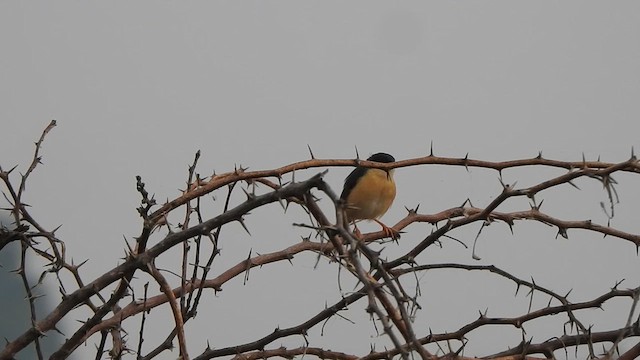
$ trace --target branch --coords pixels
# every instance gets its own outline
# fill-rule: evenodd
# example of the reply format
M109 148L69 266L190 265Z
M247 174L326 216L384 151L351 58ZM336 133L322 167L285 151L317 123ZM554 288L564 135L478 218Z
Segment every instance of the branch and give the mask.
M95 280L70 294L47 316L14 340L8 343L0 353L0 360L10 359L18 352L46 332L53 329L58 322L70 311L112 283L121 279L131 277L133 272L144 267L160 255L181 242L200 234L207 234L212 230L232 221L236 221L240 216L260 206L277 201L282 198L293 196L301 196L312 188L317 187L322 182L323 172L305 181L288 185L279 190L249 199L231 210L202 223L180 232L169 234L155 246L140 254L133 254L125 262L99 277ZM59 351L57 356L66 356L81 343L84 336L96 323L86 322ZM93 317L102 317L114 304L110 301L101 308L106 309ZM121 296L112 297L112 299L121 298Z

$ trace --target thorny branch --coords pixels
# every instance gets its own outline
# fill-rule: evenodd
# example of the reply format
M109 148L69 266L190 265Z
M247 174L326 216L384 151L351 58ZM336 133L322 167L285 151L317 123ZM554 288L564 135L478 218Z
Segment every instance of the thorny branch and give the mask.
M572 220L555 217L541 210L536 198L541 192L566 184L575 186L576 179L594 180L602 184L609 200L608 217L613 217L615 204L618 200L616 174L640 175L640 165L633 153L629 160L618 163L585 160L572 162L546 159L540 154L534 158L496 162L471 159L438 157L433 155L383 164L361 160L311 159L270 170L250 171L238 166L234 171L202 178L196 170L200 156L199 151L188 169L186 188L177 198L160 205L153 199L141 177L137 177L136 186L142 199L138 211L142 219L142 229L124 261L87 284L82 278L79 265L67 262L65 242L32 218L24 199L27 181L41 162L41 148L46 136L56 124L53 120L37 141L33 159L16 187L12 181L13 169L0 171L6 208L12 215L13 227L0 229L0 251L11 242L21 242L22 259L19 271L31 313L31 325L17 338L9 340L0 353L0 359L11 359L32 343L40 360L45 358L39 342L42 336L57 329L62 319L73 317L79 307L87 307L93 315L81 323L50 358L65 359L86 341L99 343L95 358L102 358L110 340L112 349L107 355L117 359L133 353L139 360L156 358L173 347L176 337L181 358L187 360L189 352L200 352L194 359L209 359L232 355L239 359L306 356L328 359L350 360L361 357L366 359L411 358L416 355L424 359L469 359L462 354L478 329L496 325L523 330L531 322L564 315L572 331L558 329L544 342L523 338L520 344L502 344L505 350L483 357L495 359L537 359L541 356L551 358L570 347L587 349L589 358L599 358L594 344L610 345L602 351L609 357L618 354L620 342L640 337L640 326L636 310L640 289L621 289L618 284L595 298L575 301L532 281L521 279L493 265L471 265L460 263L427 264L417 262L418 256L448 237L453 230L475 224L502 222L513 228L521 220L557 227L558 235L566 237L568 229L576 229L630 242L640 248L640 235L590 220ZM466 204L431 214L412 210L392 228L417 233L411 225L419 223L431 224L433 230L400 256L388 259L381 250L373 250L385 234L381 231L362 235L362 239L355 238L343 216L343 205L321 173L301 181L300 170L355 165L386 169L438 165L491 169L502 173L509 169L539 167L563 169L567 172L523 188L507 185L486 205L479 207ZM190 320L194 318L207 289L220 290L223 285L257 267L267 272L270 264L291 260L300 253L315 253L342 268L344 274L358 279L359 288L322 309L312 309L308 318L294 326L279 328L252 341L200 349L188 341ZM420 284L419 272L434 271L485 271L529 289L527 296L543 293L551 299L546 307L532 308L531 302L527 312L513 317L489 317L483 314L458 328L438 333L414 325L415 312L420 312L420 288L412 295L407 292L408 275ZM280 203L285 211L294 205L308 213L310 224L303 224L317 233L283 248L237 260L234 266L212 271L220 256L221 228L235 221L248 231L246 220L250 211L274 202ZM350 354L316 346L308 332L356 305L370 314L373 327L390 341L391 346L381 351L362 349L361 354ZM628 322L610 331L594 331L581 320L581 311L602 308L608 302L631 298ZM42 318L38 318L32 289L41 283L46 274L55 274L63 297L55 309ZM145 324L153 309L166 305L173 315L174 324L164 339L144 338L151 335ZM30 253L45 260L49 265L37 284L31 284L25 275ZM140 315L139 343L135 351L127 347L128 332L125 320ZM182 251L178 267L167 269L156 268L157 261L177 246ZM211 217L202 205L224 188L228 190L218 213ZM527 198L532 204L531 208L502 212L503 205L512 198ZM306 346L291 348L278 345L278 340L302 335ZM640 340L619 355L622 360L640 355ZM336 221L332 221L317 202L322 196L330 201ZM148 272L160 290L154 293L139 277L142 272ZM144 288L144 298L120 305L131 291ZM169 223L169 214L184 208L183 221L175 227ZM233 189L245 191L246 200L239 202L233 197ZM152 350L143 355L142 342L152 342ZM74 283L63 281L62 273L70 273ZM162 275L165 271L176 276L179 281L173 281ZM289 173L292 179L287 183L283 177Z

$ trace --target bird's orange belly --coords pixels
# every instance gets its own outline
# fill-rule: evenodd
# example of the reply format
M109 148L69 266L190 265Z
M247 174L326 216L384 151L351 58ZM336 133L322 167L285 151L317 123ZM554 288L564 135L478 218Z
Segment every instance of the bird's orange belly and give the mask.
M375 176L366 176L361 179L353 190L349 195L347 201L347 216L350 221L365 219L376 219L384 215L393 202L396 192L395 184L389 175L384 171L377 169L368 170Z

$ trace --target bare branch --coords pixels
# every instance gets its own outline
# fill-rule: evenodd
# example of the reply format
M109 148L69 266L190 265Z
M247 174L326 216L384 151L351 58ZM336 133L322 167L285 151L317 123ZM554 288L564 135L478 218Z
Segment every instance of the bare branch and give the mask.
M14 228L0 227L0 251L13 241L21 244L21 259L18 271L29 307L31 324L19 337L9 340L0 352L0 360L18 358L22 349L34 345L38 359L46 358L39 339L58 328L62 319L78 317L80 307L90 314L78 324L49 359L67 359L82 343L95 341L97 360L105 356L118 359L135 354L139 360L158 358L177 341L180 359L189 359L190 322L210 289L217 293L232 279L272 270L274 265L308 252L317 260L326 259L330 268L338 268L337 300L326 301L323 308L313 309L293 326L279 328L238 344L217 344L217 348L196 348L198 360L230 356L240 359L311 357L336 360L404 358L467 360L471 341L477 342L483 329L496 326L522 335L519 344L506 344L495 338L496 353L481 358L504 360L554 358L556 353L575 346L596 359L598 347L605 358L631 359L640 356L640 342L622 352L619 348L640 335L637 307L640 296L640 283L623 290L619 280L613 287L576 301L576 296L558 292L526 275L522 278L494 265L468 265L454 261L440 264L426 263L422 255L435 244L443 247L449 239L463 245L466 252L469 239L452 230L466 228L480 240L490 224L505 223L511 231L523 222L554 228L563 238L576 233L597 234L609 242L631 243L640 249L640 234L613 224L572 218L570 214L552 215L543 210L541 196L555 196L552 190L577 188L578 180L600 183L607 200L600 205L609 219L621 212L617 205L624 193L615 179L634 179L640 174L640 164L633 154L628 160L617 163L594 161L562 161L543 158L542 153L533 158L494 162L468 158L434 157L432 143L429 156L386 163L360 160L356 148L356 159L317 159L308 145L310 159L268 170L250 171L241 165L228 172L202 179L196 169L201 156L198 150L187 170L185 187L177 197L160 205L140 176L135 183L140 199L141 229L134 246L129 244L121 263L87 283L80 277L83 261L78 265L66 259L67 244L33 217L23 199L26 183L40 162L43 139L56 124L53 120L41 135L29 167L14 187L12 170L0 172L6 210L11 212ZM392 257L385 247L390 244L384 231L354 235L343 211L347 205L323 179L326 170L301 181L309 169L358 166L385 169L424 167L433 165L497 170L502 187L483 204L466 200L462 205L426 215L412 208L391 229L423 240L398 242L399 250ZM488 316L488 311L438 333L412 322L421 310L422 276L427 270L450 274L459 270L481 272L514 284L516 296L522 287L528 290L529 309L506 316ZM248 232L252 210L277 202L289 216L289 209L300 210L303 218L295 229L311 229L311 234L291 234L298 242L257 254L253 246L239 258L222 258L220 242L224 240L222 228L237 222ZM318 346L310 330L333 331L329 319L340 318L354 323L341 312L347 308L370 315L369 326L387 342L385 349L363 348L357 355ZM37 292L32 291L51 274L55 276L62 299L52 311L39 319L36 310ZM606 332L588 323L585 310L610 308L614 302L617 308L624 304L626 320ZM550 168L562 170L524 188L504 182L502 175L508 169ZM164 307L171 310L173 321L160 336L151 331L147 322L154 309ZM527 338L528 324L559 319L564 325L549 328L549 340ZM25 276L28 263L33 257L42 260L46 265L37 282ZM137 349L128 349L127 338L132 323L139 324ZM359 289L343 292L339 275L357 278ZM161 271L154 265L171 251L181 253ZM161 290L149 293L148 282L142 283L139 274L149 273ZM282 343L294 339L303 343L287 348ZM547 305L538 305L539 294L549 298ZM181 223L173 226L169 221L178 218ZM449 296L431 291L428 296ZM218 197L225 201L209 206ZM238 186L246 196L237 196ZM458 290L453 282L451 292ZM140 322L130 320L138 315Z

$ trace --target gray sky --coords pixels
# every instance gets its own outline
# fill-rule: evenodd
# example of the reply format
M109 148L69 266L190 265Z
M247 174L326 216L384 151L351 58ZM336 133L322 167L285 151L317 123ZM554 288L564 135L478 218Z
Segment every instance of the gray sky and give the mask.
M111 268L124 255L123 235L130 239L140 231L134 176L139 174L159 200L177 197L196 149L202 149L200 173L225 172L240 164L256 171L308 158L307 143L322 158L352 158L357 145L362 157L383 150L403 159L427 155L432 141L437 155L498 160L533 157L541 150L546 157L564 160L597 159L614 162L627 160L633 147L640 149L638 121L640 117L640 12L639 2L562 1L408 2L231 2L164 3L136 2L0 2L0 134L1 166L28 165L35 140L51 118L60 125L46 139L43 164L31 179L27 198L41 221L51 228L63 223L59 236L69 243L69 253L77 262L90 258L85 274L87 281ZM292 263L255 270L247 287L234 280L189 326L200 330L188 344L195 355L210 342L213 347L242 343L271 332L275 326L294 326L338 299L335 264L323 264L313 271L313 256L300 256ZM513 238L505 226L492 224L479 243L483 263L492 263L563 293L573 288L574 302L605 292L616 281L626 277L629 287L638 286L638 257L629 243L571 232L569 241L554 239L555 230L534 224L517 225ZM459 205L468 198L481 207L500 191L496 172L428 167L397 171L398 198L384 220L391 224L404 216L404 207L419 204L426 214ZM504 281L482 282L465 273L430 273L424 277L425 296L418 324L438 331L455 330L487 307L494 316L502 315L492 296L509 297L514 289ZM254 237L245 236L239 227L228 230L219 271L245 257L251 248L255 252L271 252L296 242L308 232L290 225L302 219L298 210L284 216L272 208L256 211L247 221ZM548 194L547 210L568 220L589 218L606 224L598 203L607 197L597 184L584 182L582 193L567 188L567 197ZM313 343L319 346L338 340L332 349L363 353L368 343L387 344L387 339L372 338L373 330L360 308L351 312L358 323L354 343L329 334ZM613 225L638 234L636 208L640 196L629 178L619 186L622 199ZM453 243L427 253L425 261L471 262L471 251ZM524 186L552 172L505 172L506 179ZM426 225L414 225L403 238L410 247L431 231ZM331 169L327 178L338 192L349 169ZM491 353L492 344L472 343L468 355ZM477 226L459 234L461 240L471 246ZM515 312L526 309L527 299L513 299ZM388 247L388 255L403 253L402 244ZM293 283L300 290L282 297ZM453 285L464 294L447 295ZM619 325L621 318L615 318L604 329ZM211 326L233 320L233 327ZM512 346L519 342L519 333L513 332ZM335 319L329 322L339 328L346 326ZM485 291L490 285L505 291ZM298 337L289 344L303 344ZM469 305L469 295L478 301Z

